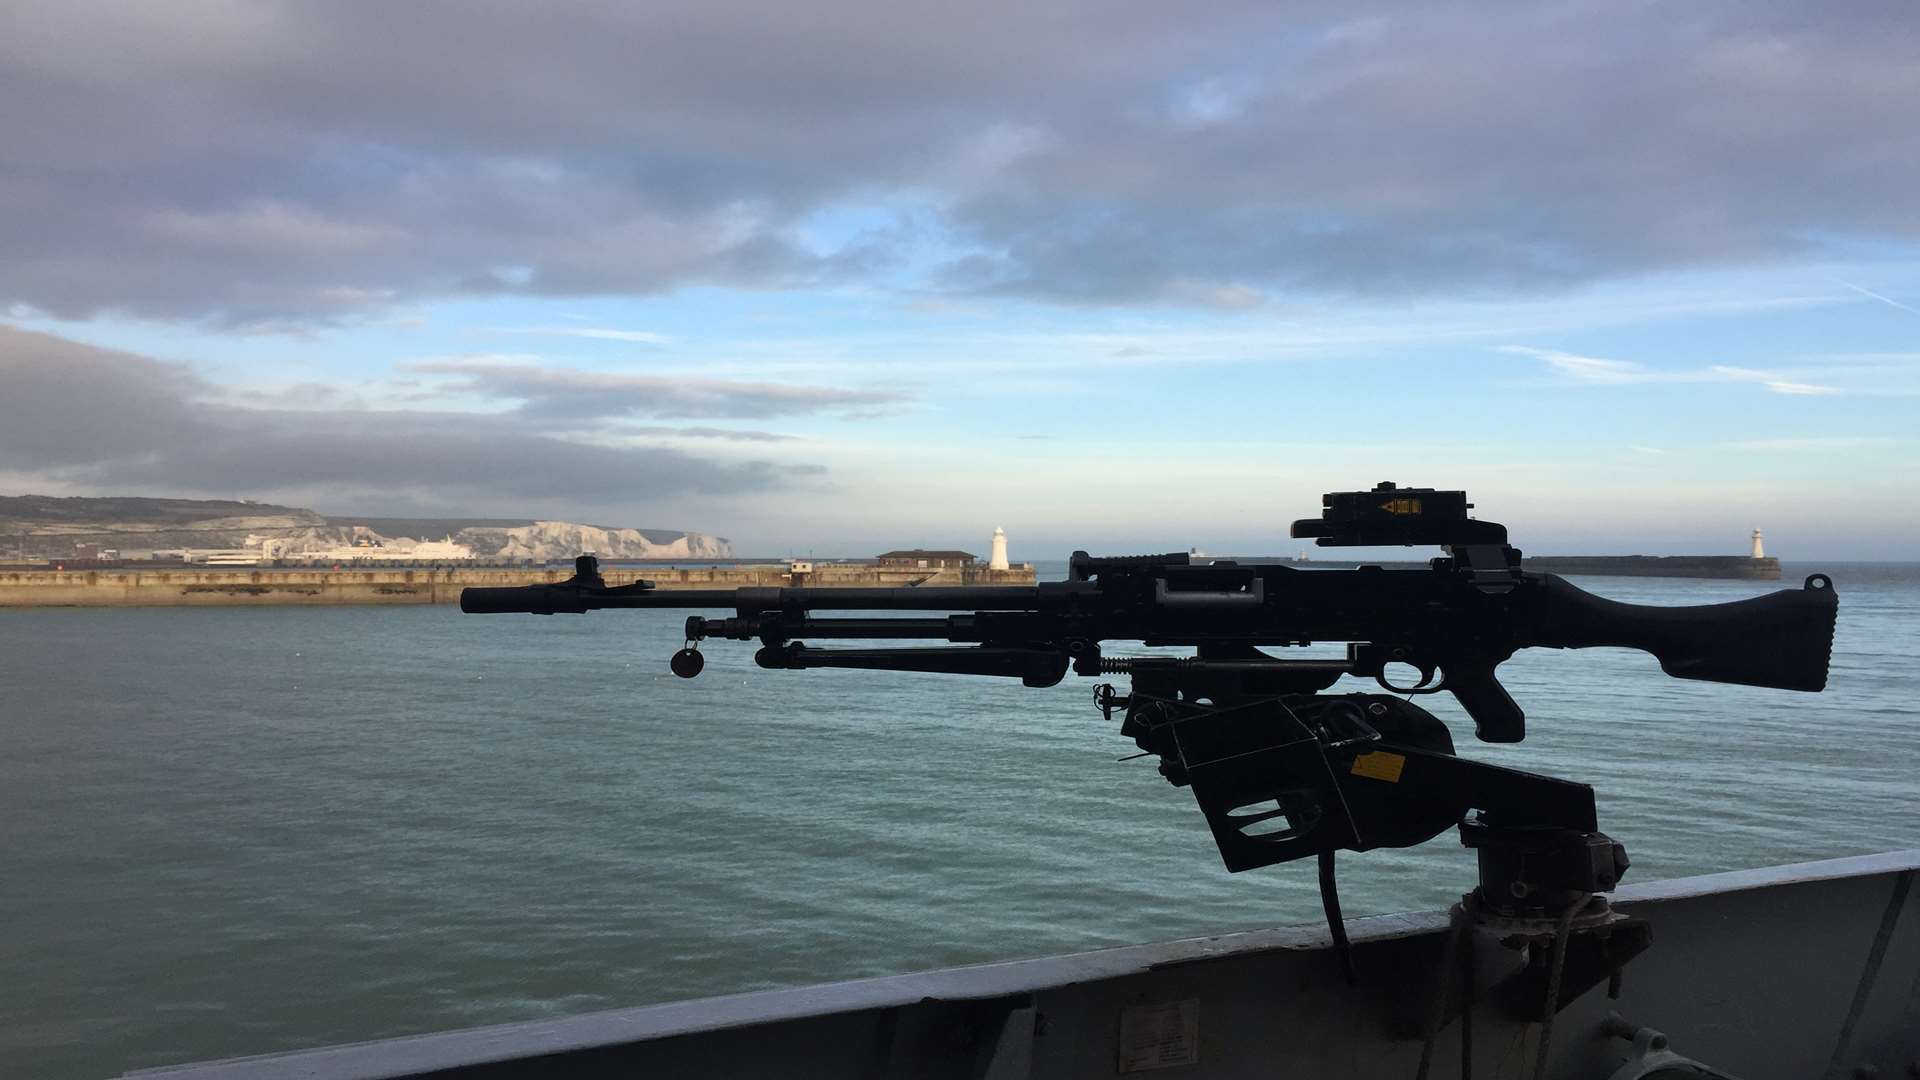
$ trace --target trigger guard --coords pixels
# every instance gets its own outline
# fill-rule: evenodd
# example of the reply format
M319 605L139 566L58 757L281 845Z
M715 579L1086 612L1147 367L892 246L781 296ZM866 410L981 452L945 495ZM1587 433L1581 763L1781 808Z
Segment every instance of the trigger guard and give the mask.
M1444 675L1438 682L1434 681L1438 666L1419 666L1421 680L1412 686L1400 686L1389 681L1384 669L1374 675L1376 683L1384 689L1397 694L1418 695L1436 693L1446 689ZM1395 661L1401 663L1406 661Z

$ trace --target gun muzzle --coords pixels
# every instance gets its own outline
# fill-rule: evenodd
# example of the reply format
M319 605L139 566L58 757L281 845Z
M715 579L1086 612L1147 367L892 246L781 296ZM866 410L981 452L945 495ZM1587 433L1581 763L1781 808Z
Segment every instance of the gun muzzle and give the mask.
M1668 675L1683 678L1803 691L1821 691L1826 684L1838 603L1831 579L1819 573L1807 578L1801 590L1783 590L1769 595L1715 605L1671 607L1626 604L1587 593L1557 575L1545 575L1545 594L1533 645L1567 648L1621 646L1652 652Z

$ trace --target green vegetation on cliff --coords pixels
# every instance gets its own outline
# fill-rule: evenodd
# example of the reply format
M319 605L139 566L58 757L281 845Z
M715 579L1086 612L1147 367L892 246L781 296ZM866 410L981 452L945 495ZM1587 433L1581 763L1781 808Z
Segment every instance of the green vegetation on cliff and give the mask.
M0 529L43 529L63 526L91 531L110 530L144 526L148 529L192 529L204 523L242 518L280 518L290 526L316 527L325 525L327 519L311 510L248 501L175 499L135 497L59 497L39 495L0 496Z

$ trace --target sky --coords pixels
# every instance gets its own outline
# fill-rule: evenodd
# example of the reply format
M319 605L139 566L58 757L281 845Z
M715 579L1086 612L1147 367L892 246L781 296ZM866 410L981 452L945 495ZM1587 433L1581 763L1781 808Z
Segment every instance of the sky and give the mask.
M1379 483L1463 489L1529 553L1742 553L1753 527L1786 559L1920 559L1920 22L1909 3L1204 4L1125 2L355 5L305 1L175 4L10 3L0 44L0 492L243 497L345 513L538 517L721 534L745 554L863 555L897 546L984 548L1001 525L1016 559L1057 559L1073 548L1291 554L1288 522L1317 513L1320 493Z

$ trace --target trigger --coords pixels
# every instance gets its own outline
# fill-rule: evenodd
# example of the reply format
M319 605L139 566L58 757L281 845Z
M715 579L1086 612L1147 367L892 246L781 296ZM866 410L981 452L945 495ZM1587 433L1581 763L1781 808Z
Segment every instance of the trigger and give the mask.
M1437 668L1433 665L1408 665L1417 667L1420 677L1419 681L1409 686L1398 685L1389 680L1385 666L1374 676L1379 686L1394 693L1406 694L1433 693L1443 688L1438 685L1432 685ZM1394 661L1400 663L1409 663L1406 661Z

